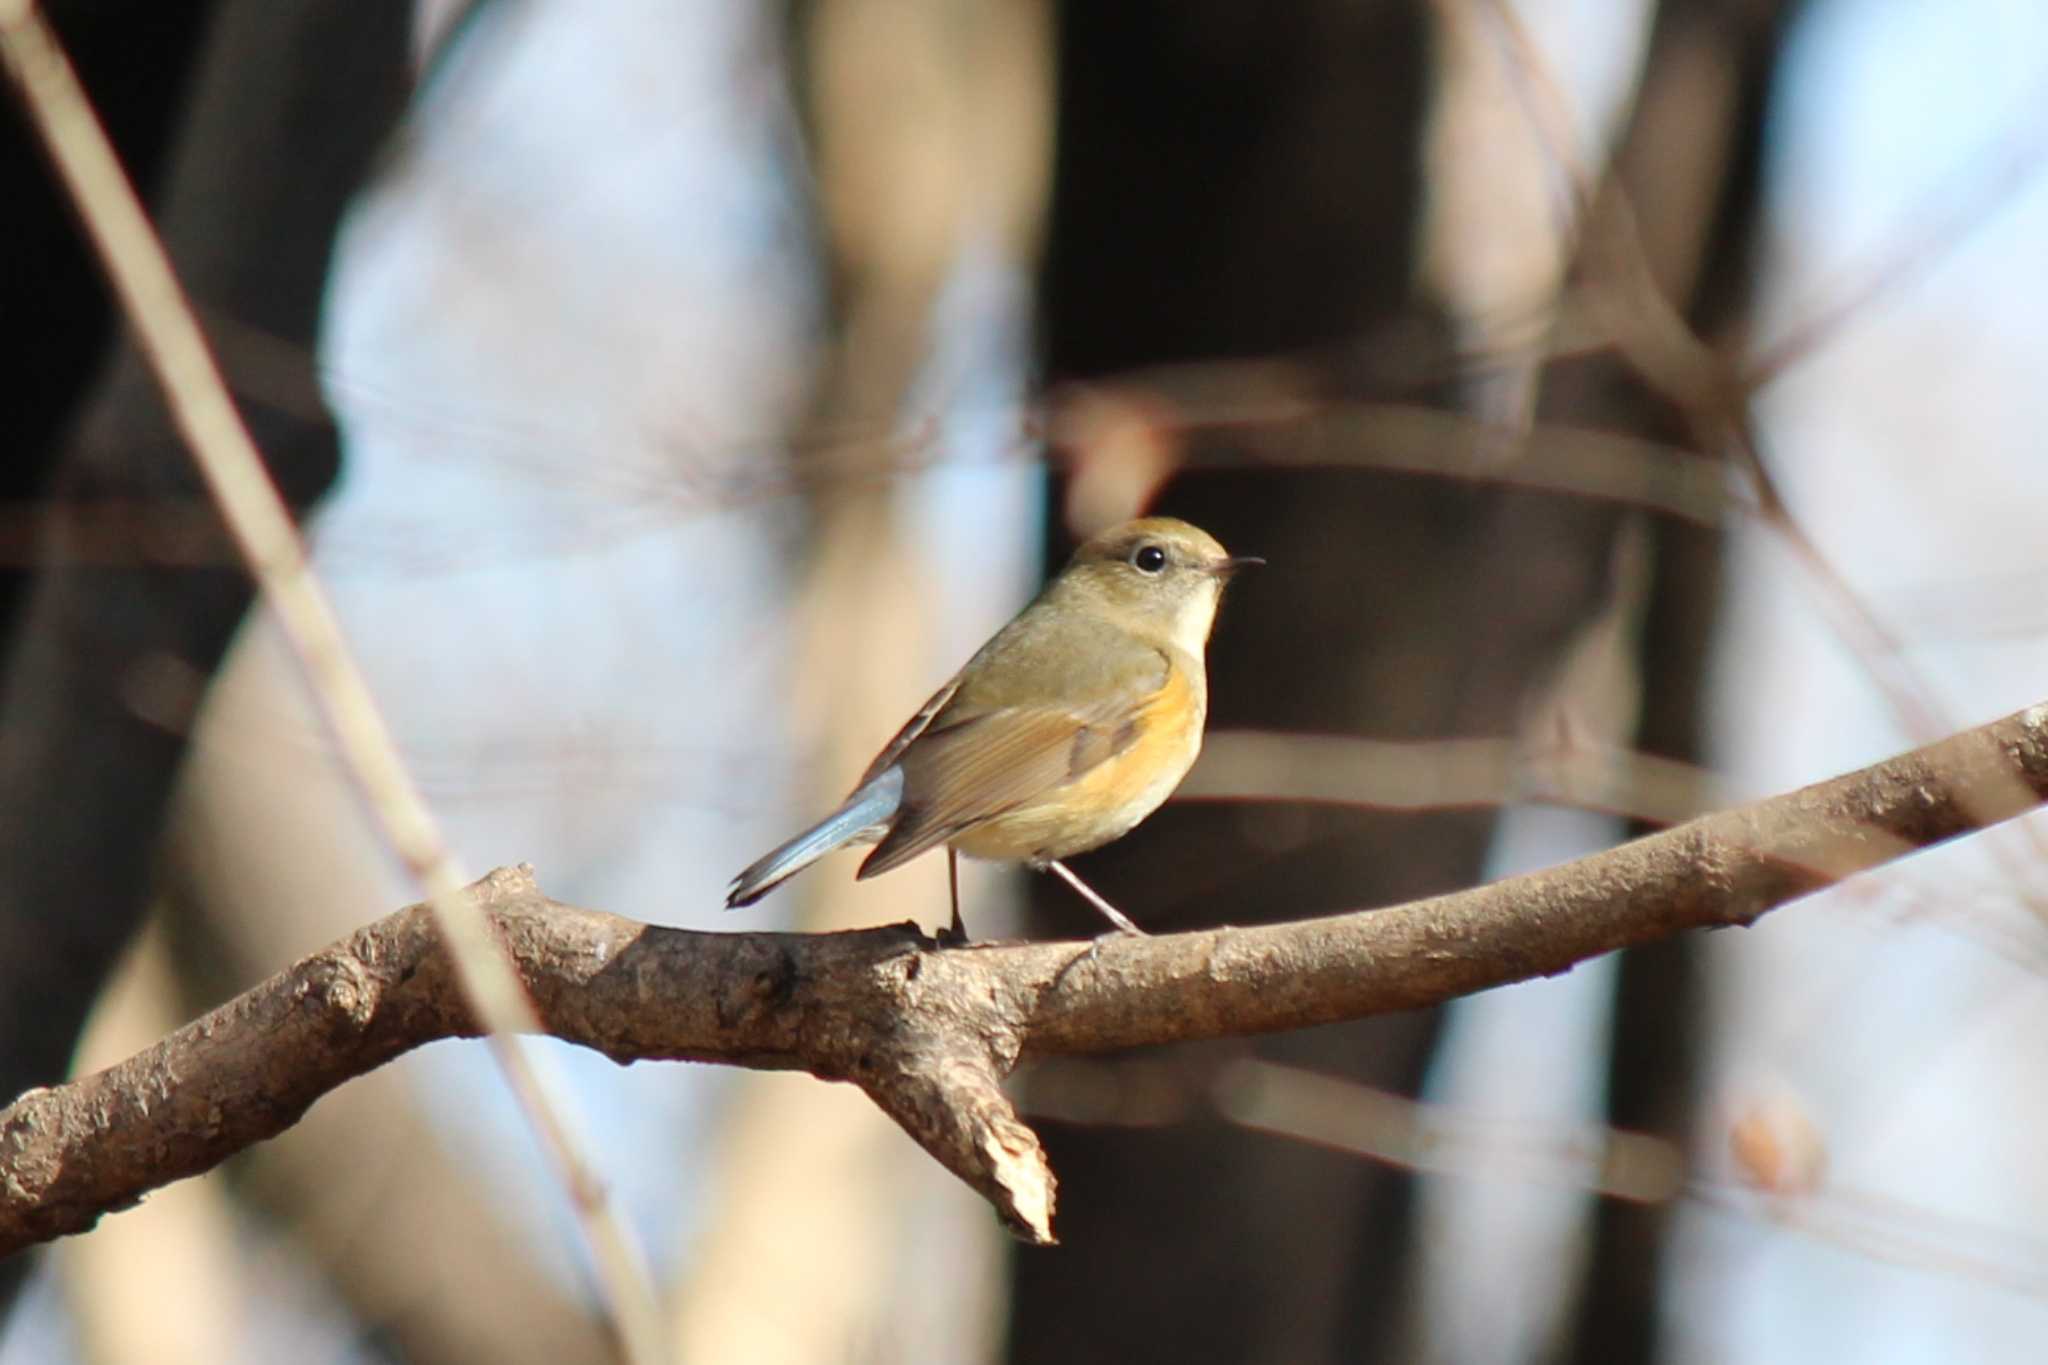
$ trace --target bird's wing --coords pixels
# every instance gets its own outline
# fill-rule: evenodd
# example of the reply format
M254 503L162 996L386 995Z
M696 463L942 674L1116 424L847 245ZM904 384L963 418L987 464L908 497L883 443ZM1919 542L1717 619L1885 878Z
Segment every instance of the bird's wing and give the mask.
M1126 636L1111 624L1059 615L1046 610L1042 600L1032 604L994 635L958 672L923 704L872 760L853 789L857 791L896 763L927 730L943 731L1001 710L1031 706L1046 695L1043 673L1028 662L1052 654L1065 660L1060 683L1089 697L1130 688L1131 650ZM1143 676L1135 690L1150 690L1164 684L1163 656L1140 646L1136 667ZM974 680L963 695L963 682Z
M933 719L946 707L960 687L960 678L957 674L943 686L914 714L873 759L854 787L858 791L896 762L910 744L926 731Z
M1133 746L1144 732L1150 707L1164 690L1170 665L1164 655L1158 655L1156 680L1081 706L1011 706L962 715L955 711L905 745L896 758L905 773L904 795L892 829L863 864L858 875L864 878L889 870L946 841L965 828L1015 808L1075 780Z

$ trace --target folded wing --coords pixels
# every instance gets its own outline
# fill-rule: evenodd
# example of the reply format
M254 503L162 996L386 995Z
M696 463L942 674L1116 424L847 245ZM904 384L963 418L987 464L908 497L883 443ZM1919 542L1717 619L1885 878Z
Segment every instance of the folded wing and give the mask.
M948 840L973 825L1044 798L1129 749L1143 735L1147 710L1159 691L1159 686L1078 707L1015 706L962 716L943 715L896 756L904 775L904 795L892 829L860 867L859 878L883 873ZM1164 684L1165 662L1162 657L1159 683Z

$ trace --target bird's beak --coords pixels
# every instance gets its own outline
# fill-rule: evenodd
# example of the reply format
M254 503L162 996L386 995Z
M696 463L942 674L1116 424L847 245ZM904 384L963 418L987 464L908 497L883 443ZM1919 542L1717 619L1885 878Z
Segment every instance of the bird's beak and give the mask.
M1214 562L1208 566L1208 572L1220 580L1228 580L1245 567L1266 565L1265 559L1258 556L1232 556Z

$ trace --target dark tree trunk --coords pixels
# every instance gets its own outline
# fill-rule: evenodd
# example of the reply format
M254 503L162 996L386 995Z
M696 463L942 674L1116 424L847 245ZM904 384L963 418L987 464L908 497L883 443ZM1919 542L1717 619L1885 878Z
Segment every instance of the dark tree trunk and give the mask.
M147 515L131 540L134 563L116 565L60 525L43 539L36 576L20 606L0 682L0 1096L61 1077L88 1006L138 921L149 893L151 860L185 742L183 722L200 684L215 668L252 597L248 580L215 537L216 566L180 567L190 544ZM165 165L156 217L185 283L203 311L264 335L304 362L292 393L270 381L244 408L286 498L303 508L330 485L338 463L334 433L314 384L311 357L329 255L343 209L393 126L407 96L410 5L348 0L233 0L215 7L196 56L186 105ZM64 506L133 505L177 515L205 505L201 485L138 352L124 340L105 357L56 464L50 496ZM112 92L116 126L136 130L145 154L155 119L170 123L177 79ZM176 65L177 44L150 53L165 16L134 5L108 17L107 46ZM43 421L74 406L88 322L74 335L70 358L51 379ZM51 311L104 309L104 291L71 270ZM232 383L240 366L232 344L221 353Z
M114 326L112 303L65 193L50 175L38 139L14 98L0 99L0 181L7 207L0 220L0 293L0 314L15 337L36 340L16 347L5 372L6 458L0 460L0 511L16 503L29 510L43 494L61 447L58 439L103 364ZM130 174L146 197L153 198L196 55L217 0L166 0L164 4L115 7L74 1L47 8ZM10 531L0 545L0 640L6 639L27 586L33 541L22 518L9 518Z
M1429 34L1421 3L1250 5L1213 2L1065 6L1061 15L1058 165L1043 290L1045 368L1052 383L1185 358L1302 356L1301 377L1331 400L1390 397L1388 377L1432 369L1428 353L1374 351L1363 339L1397 333L1419 348L1440 328L1414 318L1410 282ZM1248 438L1213 431L1190 438L1196 463L1239 468L1178 478L1159 503L1272 564L1235 586L1211 654L1212 724L1420 739L1513 732L1525 686L1605 598L1616 513L1559 497L1355 470L1244 470ZM1410 1269L1410 1177L1385 1168L1203 1118L1201 1078L1244 1047L1187 1050L1169 1061L1196 1105L1191 1119L1138 1131L1046 1124L1061 1187L1061 1250L1018 1252L1010 1346L1013 1360L1362 1361L1397 1359ZM1476 881L1492 825L1490 814L1170 806L1134 836L1082 861L1082 873L1150 928L1289 917L1407 898ZM1416 1014L1259 1042L1257 1054L1413 1094L1437 1032L1434 1016ZM1037 900L1046 929L1091 930L1084 911L1056 886Z
M1761 160L1768 106L1785 38L1801 6L1794 0L1728 6L1714 0L1665 0L1652 34L1634 120L1616 158L1612 176L1634 205L1646 258L1672 301L1702 336L1737 335L1749 305L1761 214ZM1620 1128L1661 1134L1683 1147L1694 1133L1705 1038L1701 1030L1706 1001L1699 941L1682 938L1623 954L1617 983L1608 1071L1608 1120ZM1721 588L1721 537L1700 527L1663 520L1654 529L1651 595L1641 650L1644 703L1636 743L1648 753L1701 762L1705 670ZM1573 1331L1561 1357L1581 1362L1652 1361L1661 1353L1658 1303L1671 1221L1670 1209L1608 1201L1596 1206L1593 1249ZM1610 368L1580 405L1574 417L1681 443L1698 437L1697 427ZM1683 195L1660 191L1674 181L1686 186ZM1700 71L1714 71L1720 79L1701 84Z

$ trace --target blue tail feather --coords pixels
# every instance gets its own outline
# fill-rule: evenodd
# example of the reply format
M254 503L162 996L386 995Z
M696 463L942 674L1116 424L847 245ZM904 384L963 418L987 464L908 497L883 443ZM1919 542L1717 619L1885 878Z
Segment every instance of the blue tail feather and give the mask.
M780 883L827 854L849 844L872 839L888 827L900 807L904 777L899 767L891 767L855 791L839 809L816 825L780 845L741 872L731 884L726 903L729 909L753 904Z

